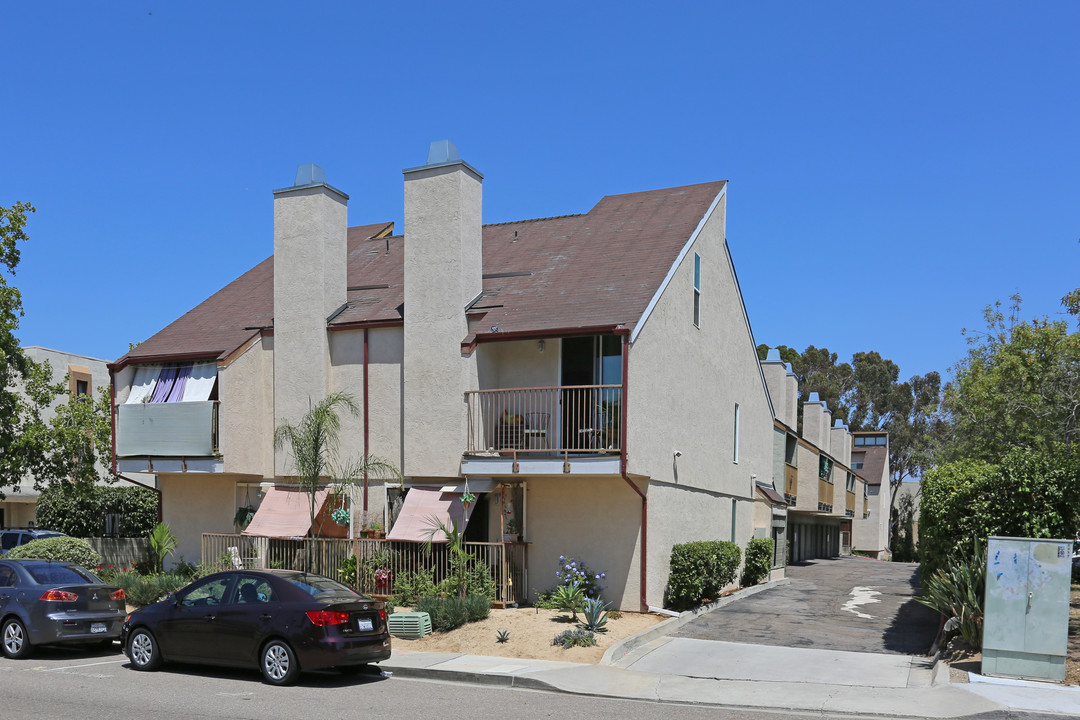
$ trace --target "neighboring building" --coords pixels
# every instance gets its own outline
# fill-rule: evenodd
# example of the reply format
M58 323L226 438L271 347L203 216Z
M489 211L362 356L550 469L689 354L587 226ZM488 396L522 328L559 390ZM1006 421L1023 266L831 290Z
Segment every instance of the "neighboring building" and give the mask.
M55 408L59 403L68 402L69 398L84 395L96 396L99 386L107 387L109 375L105 360L34 346L23 347L24 354L37 363L49 362L53 382L60 382L67 376L68 380L67 393L59 396L42 416L47 421L55 416ZM4 489L5 497L0 503L0 527L31 527L36 522L36 509L39 493L34 487L33 479L28 476L17 490Z
M852 470L850 455L851 434L839 419L833 424L831 413L814 392L803 405L802 432L798 432L798 382L791 370L780 358L778 350L772 348L762 366L775 410L773 434L773 477L783 479L782 489L789 506L787 512L787 562L792 563L817 558L833 557L851 551L852 524L864 511L865 482Z
M605 197L586 214L486 225L481 222L482 176L445 143L433 143L426 165L404 170L404 233L395 236L392 222L347 228L347 194L327 184L320 168L302 165L294 186L274 191L274 254L110 366L114 380L117 466L121 472L153 472L162 493L164 516L179 537L178 555L198 557L201 532L234 532L234 517L246 503L286 515L291 467L272 441L275 426L299 420L313 402L333 391L350 391L365 408L361 417L344 416L341 455L386 457L403 468L405 491L372 481L352 517L366 510L390 527L389 539L414 540L425 513L451 514L464 491L478 495L464 532L467 541L515 541L516 561L532 574L514 584L519 600L551 586L560 554L572 555L607 573L605 595L616 607L635 610L662 605L673 544L704 539L731 539L743 547L754 534L759 482L772 487L772 408L726 240L726 182L719 182ZM309 532L305 508L295 527Z
M889 559L889 533L891 493L888 433L884 431L861 431L853 433L851 455L853 470L865 479L867 496L866 509L862 518L856 518L853 549L880 559Z

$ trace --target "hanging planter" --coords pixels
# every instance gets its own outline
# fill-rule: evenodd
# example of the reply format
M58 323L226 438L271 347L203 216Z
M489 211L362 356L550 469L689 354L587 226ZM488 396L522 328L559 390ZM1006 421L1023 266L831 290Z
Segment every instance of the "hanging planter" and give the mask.
M350 511L344 508L338 508L332 511L331 516L332 520L338 525L347 526L350 520Z
M255 511L254 507L250 506L243 506L238 509L234 517L234 524L242 529L246 527L254 517Z

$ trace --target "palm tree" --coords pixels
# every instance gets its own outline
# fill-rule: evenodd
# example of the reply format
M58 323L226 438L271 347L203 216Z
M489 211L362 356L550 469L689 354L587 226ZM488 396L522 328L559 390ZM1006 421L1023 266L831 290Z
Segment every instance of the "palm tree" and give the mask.
M361 460L339 461L337 457L341 424L339 409L346 410L355 416L359 415L359 408L354 398L347 392L333 392L311 407L297 424L283 422L274 432L275 450L287 447L291 450L294 469L301 489L309 495L309 509L312 535L315 531L316 497L323 477L340 486L355 485L365 477L384 479L400 479L400 473L391 462L368 455Z

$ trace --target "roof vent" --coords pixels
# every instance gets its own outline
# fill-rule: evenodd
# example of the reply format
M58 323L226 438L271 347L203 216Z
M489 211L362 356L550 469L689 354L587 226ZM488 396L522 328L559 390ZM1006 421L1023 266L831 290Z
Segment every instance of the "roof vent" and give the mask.
M455 144L448 140L431 141L427 158L427 165L437 165L456 162L460 161L458 150Z
M317 165L309 163L299 165L295 176L294 187L301 187L313 185L323 185L327 184L324 169Z

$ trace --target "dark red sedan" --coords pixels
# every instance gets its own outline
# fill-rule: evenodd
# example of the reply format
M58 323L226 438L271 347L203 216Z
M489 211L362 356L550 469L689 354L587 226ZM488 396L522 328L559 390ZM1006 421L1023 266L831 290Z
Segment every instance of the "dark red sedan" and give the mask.
M390 658L391 648L385 604L367 597L332 579L300 571L280 570L248 571L238 570L218 573L201 578L162 601L131 614L125 619L121 640L125 652L136 670L154 670L164 661L259 668L268 684L283 685L294 682L302 670L337 668L348 672Z

